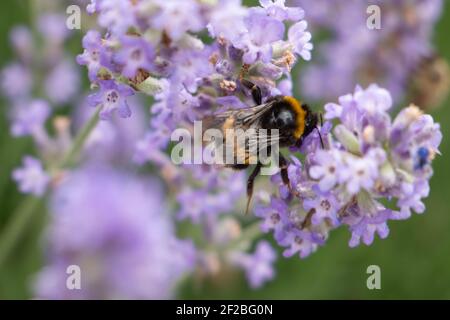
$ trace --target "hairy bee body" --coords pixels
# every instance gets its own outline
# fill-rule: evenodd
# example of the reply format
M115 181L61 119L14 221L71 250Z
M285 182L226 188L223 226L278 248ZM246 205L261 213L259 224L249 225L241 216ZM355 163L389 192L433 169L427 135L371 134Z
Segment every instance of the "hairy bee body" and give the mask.
M261 100L260 89L255 85L247 81L243 81L243 85L252 90L252 95L255 101L255 106L243 109L226 111L205 119L204 131L211 128L221 130L223 138L218 144L218 148L222 148L225 156L231 149L232 161L224 161L225 167L241 170L245 169L254 163L255 167L247 182L247 193L248 197L247 210L252 196L254 180L259 173L263 164L262 156L267 157L276 148L282 180L291 189L287 172L287 161L279 152L279 147L300 146L305 138L318 126L318 115L310 110L307 104L303 104L293 97L280 95L269 98L264 104Z
M285 147L296 145L300 145L302 141L317 125L317 115L312 112L306 104L302 104L294 98L289 96L276 96L269 99L266 103L239 110L232 110L224 112L206 120L205 130L212 128L220 129L223 133L224 140L217 147L223 147L223 150L232 149L233 157L235 161L231 163L224 161L225 166L237 169L245 169L251 164L257 164L260 153L270 154L272 146ZM235 140L240 135L245 134L251 132L246 138L239 142ZM234 140L229 141L227 137L231 137ZM226 151L222 152L226 155Z
M423 109L430 109L441 105L442 103L448 95L450 90L450 67L445 59L437 55L433 55L423 59L416 70L415 69L411 76L411 101Z

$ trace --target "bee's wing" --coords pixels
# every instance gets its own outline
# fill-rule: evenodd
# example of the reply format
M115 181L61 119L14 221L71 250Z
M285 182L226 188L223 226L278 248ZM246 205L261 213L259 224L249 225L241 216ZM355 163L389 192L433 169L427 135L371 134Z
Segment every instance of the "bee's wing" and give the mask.
M274 105L274 100L267 103L244 109L226 111L213 116L208 117L203 120L203 127L205 131L208 129L216 129L221 130L224 138L223 143L224 150L232 150L236 163L243 163L247 164L254 160L258 153L256 150L266 148L279 142L279 135L268 135L261 127L261 122L262 116ZM237 135L237 130L243 130L247 132L250 129L255 129L254 134L247 135L245 139L230 140L225 139L227 130L233 130Z
M252 126L258 125L262 115L268 110L272 107L274 102L269 102L267 103L243 109L233 110L229 110L219 113L215 115L206 117L203 121L203 126L204 130L213 128L222 130L227 128L226 123L228 120L234 129L242 129L246 130Z

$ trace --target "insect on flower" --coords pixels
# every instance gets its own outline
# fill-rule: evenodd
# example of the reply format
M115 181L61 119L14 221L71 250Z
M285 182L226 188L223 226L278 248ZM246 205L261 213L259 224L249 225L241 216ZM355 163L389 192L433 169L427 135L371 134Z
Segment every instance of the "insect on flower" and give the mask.
M414 103L416 105L429 109L440 106L448 95L450 90L450 67L446 60L434 53L433 55L423 58L420 64L411 74L411 99Z
M293 194L288 175L288 162L279 151L279 147L301 146L303 141L314 129L318 129L319 114L312 111L309 106L290 96L279 95L268 98L263 104L261 88L246 79L241 79L241 85L250 90L255 106L238 110L230 110L205 118L204 132L208 129L218 129L222 132L223 140L218 142L217 147L227 150L231 150L233 162L224 161L226 167L238 170L246 169L252 164L256 164L247 181L247 201L246 212L247 214L253 193L255 178L259 175L264 164L264 157L274 151L277 157L283 182ZM231 130L232 135L228 135Z

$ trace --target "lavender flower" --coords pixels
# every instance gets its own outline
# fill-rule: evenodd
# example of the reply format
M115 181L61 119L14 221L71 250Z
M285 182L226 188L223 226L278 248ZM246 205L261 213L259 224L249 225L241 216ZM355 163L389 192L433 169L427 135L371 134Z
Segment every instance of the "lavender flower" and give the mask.
M50 114L50 106L46 101L42 100L36 100L29 102L24 102L15 107L12 111L11 117L12 121L11 130L11 134L15 136L38 135L43 131L43 127Z
M370 5L378 5L381 9L381 19L382 27L378 30L372 30L367 27L367 20L369 16L366 12L368 4L362 1L354 0L337 0L332 2L324 0L292 0L291 3L302 6L306 11L306 20L311 23L313 30L326 30L332 35L318 45L317 56L321 58L301 71L300 75L302 92L310 99L333 101L342 93L350 91L358 83L365 85L375 82L379 83L390 91L395 102L401 101L410 85L410 81L414 76L424 59L433 55L432 36L432 31L442 11L443 0L403 0L395 1L381 0L371 1Z
M99 0L97 1L93 1L93 5L95 6L95 10L98 14L98 24L104 28L108 28L117 35L124 35L128 30L130 28L137 24L135 13L135 3L130 0Z
M69 35L69 30L66 26L66 19L65 15L59 14L54 14L48 13L40 16L38 23L38 28L41 33L46 36L46 38L50 43L52 45L58 45L64 42L64 41Z
M245 172L228 172L211 166L195 165L186 165L180 168L174 164L169 156L165 153L160 151L161 146L165 146L167 142L167 134L155 132L154 134L149 134L139 142L137 151L135 155L135 160L140 163L150 162L159 167L162 176L171 188L177 191L176 198L178 204L178 208L176 217L181 220L188 219L194 223L199 224L204 222L211 218L215 219L220 215L232 211L235 207L236 202L240 199L244 191L245 181ZM196 188L191 185L191 181L195 181Z
M155 181L141 179L116 170L105 168L103 164L88 166L71 173L57 189L52 198L51 207L52 215L48 231L49 246L48 265L40 272L36 284L36 295L40 298L65 299L69 298L84 299L100 298L105 299L124 298L151 299L172 297L174 286L183 274L189 271L195 261L195 251L190 243L181 241L175 237L173 227L165 210L160 186ZM81 270L81 290L69 290L66 285L67 278L66 269L71 265L78 265Z
M286 7L285 0L259 0L261 6L265 9L267 14L281 21L288 20L298 21L304 17L304 10L298 7Z
M48 75L44 85L46 94L50 101L55 104L59 105L67 103L72 100L79 89L80 80L78 71L74 64L71 61L63 60L55 66Z
M228 39L232 41L238 39L238 36L246 32L246 27L243 19L246 17L248 12L246 8L241 5L241 0L219 0L218 5L222 10L213 10L210 15L207 28L211 37L218 38Z
M29 29L26 26L20 25L13 28L10 33L10 41L13 48L17 53L20 57L22 61L30 61L32 57L31 53L33 48L34 42L32 35Z
M274 278L275 272L273 268L273 264L276 258L276 254L274 250L267 241L260 241L257 245L254 254L245 254L241 252L237 252L231 253L231 258L234 262L236 264L245 270L248 281L252 288L258 288L268 281Z
M290 28L288 32L288 38L294 49L293 51L302 57L304 60L308 61L311 59L311 55L310 51L314 48L310 41L312 37L311 33L306 31L307 27L307 21L302 21L297 23Z
M47 188L50 181L50 177L44 170L40 161L34 157L28 156L23 157L23 167L15 169L12 174L13 179L18 183L20 192L24 193L28 193L38 197L43 196Z
M89 96L88 99L88 103L92 106L101 108L100 114L100 118L105 119L109 119L113 111L117 110L121 118L126 118L131 116L131 111L128 105L127 101L127 97L131 96L134 94L133 90L129 87L123 84L117 83L113 80L103 80L99 82L100 88L98 92Z
M154 51L152 47L146 41L139 37L125 36L120 40L123 46L120 51L116 54L115 59L117 63L123 66L122 73L125 76L130 78L134 77L139 69L149 70L152 69L152 63L154 59Z
M31 31L26 26L17 26L12 29L10 35L11 44L15 52L16 60L3 69L1 83L3 93L9 99L10 108L8 112L12 122L11 129L12 135L17 136L31 135L41 148L47 142L48 137L43 127L44 123L50 116L52 112L51 107L66 104L72 100L78 92L80 83L79 74L70 60L66 58L64 51L64 45L70 34L65 25L65 15L44 13L37 16L37 30L44 35L42 43L33 39ZM32 94L40 92L39 100L35 98ZM37 78L43 81L36 82ZM51 106L46 100L50 100Z
M336 197L332 194L326 193L322 193L320 190L316 189L313 191L316 192L316 197L312 199L305 199L303 206L306 212L313 210L315 210L310 222L314 225L319 225L326 221L331 223L336 226L340 223L337 216L340 206L338 201Z
M189 31L194 33L202 30L206 25L205 21L202 16L201 10L203 9L199 3L195 1L171 1L157 0L155 3L157 13L150 19L150 27L159 30L163 30L167 33L169 37L175 41L181 39L184 34Z
M315 165L311 166L309 171L309 175L314 179L318 179L318 187L320 191L325 192L330 190L335 187L340 180L339 176L342 174L338 169L341 163L342 163L341 154L337 152L330 158L330 153L323 150L317 150L317 153L315 155Z
M283 254L290 256L298 252L303 259L325 242L330 231L342 225L347 225L352 234L349 244L352 247L357 246L361 241L367 245L373 243L375 233L381 238L386 238L389 233L387 221L410 218L411 210L421 213L426 209L421 199L429 195L429 186L428 181L432 175L431 162L435 155L439 153L438 148L442 138L439 126L429 115L425 115L414 105L403 109L393 121L388 113L393 101L387 90L371 84L367 89L357 87L354 93L339 97L340 104L329 104L325 106L325 119L338 119L339 124L330 133L330 124L326 123L321 130L321 134L325 141L325 150L320 147L318 135L311 135L316 142L305 140L303 150L308 153L303 167L299 162L293 162L289 167L289 176L293 189L298 192L294 197L287 192L279 177L274 180L280 187L280 197L272 197L269 203L263 200L256 210L256 215L263 219L261 229L266 232L273 230L276 241L282 246L288 248ZM383 205L381 199L397 199L397 209L387 208Z
M97 74L101 68L101 64L100 60L103 47L101 43L101 36L99 32L90 30L84 37L83 40L83 44L84 52L77 56L77 62L81 65L87 65L89 78L92 82L97 78Z
M22 65L17 63L13 63L4 68L1 73L1 88L3 93L8 97L12 99L20 99L27 96L31 93L32 85L32 75L29 69Z
M244 191L244 186L245 174L242 172L233 174L220 172L218 169L211 168L207 168L200 166L188 166L183 169L184 172L179 174L179 178L183 177L183 181L176 181L185 185L181 187L177 198L180 208L178 214L178 218L183 219L189 218L195 223L201 223L204 218L211 217L215 217L225 212L229 212L234 209L236 201L240 198ZM189 178L195 179L200 187L193 189L187 182Z
M254 12L245 20L246 27L249 31L243 34L239 40L234 43L235 47L243 51L243 63L251 64L258 60L260 60L265 63L270 62L272 55L272 43L283 39L285 29L284 24L280 21L258 12Z
M100 121L88 137L83 149L83 155L86 159L126 165L132 161L136 143L144 134L147 128L148 120L144 111L143 103L137 96L130 97L130 103L134 106L133 115L127 122L118 117L109 121ZM77 106L75 113L72 117L73 126L78 133L83 126L95 112L92 108L88 108L86 97L81 104Z

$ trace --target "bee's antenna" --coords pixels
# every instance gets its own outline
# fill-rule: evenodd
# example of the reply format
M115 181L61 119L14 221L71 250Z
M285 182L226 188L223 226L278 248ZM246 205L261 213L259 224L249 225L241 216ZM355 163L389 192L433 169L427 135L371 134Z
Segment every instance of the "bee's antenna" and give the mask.
M324 146L324 145L320 130L316 125L316 127L317 131L319 135L320 140L322 149L326 148ZM319 112L319 116L320 124L321 128L323 125L323 116L322 112Z
M317 131L319 135L321 145L322 149L325 149L324 144L320 131L320 129L316 126Z

